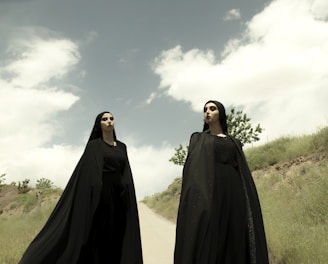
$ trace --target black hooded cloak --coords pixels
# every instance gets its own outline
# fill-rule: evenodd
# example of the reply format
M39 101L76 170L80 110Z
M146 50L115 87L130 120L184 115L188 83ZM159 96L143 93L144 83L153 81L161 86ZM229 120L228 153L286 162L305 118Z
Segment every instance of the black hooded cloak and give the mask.
M260 205L255 185L242 150L241 143L231 136L227 136L225 140L229 140L235 153L235 168L237 181L229 186L225 186L224 180L220 180L221 176L230 177L217 169L216 160L215 140L224 140L212 135L207 131L201 133L197 132L192 134L189 145L188 154L183 171L183 180L177 221L174 260L174 264L204 264L233 263L268 264L268 257L266 241ZM222 195L227 189L239 187L240 199L234 209L229 208L230 199ZM235 241L243 240L247 242L242 242L243 248L233 247L234 249L229 251L226 242L233 235ZM243 229L234 230L229 233L233 225L233 221L239 222ZM238 260L231 260L231 256L240 256ZM237 216L231 217L233 210L237 211ZM240 234L238 230L242 230L244 234Z
M103 180L104 146L105 142L100 138L89 141L61 197L43 228L31 243L25 252L19 264L51 264L98 263L98 261L89 262L83 259L83 253L86 249L87 245L90 241L90 235L94 228L93 223L96 212L102 198ZM120 262L112 260L110 250L108 252L108 263L133 264L143 264L142 255L139 222L133 179L129 163L125 144L117 140L117 148L122 152L125 157L125 163L121 178L121 183L125 190L121 194L125 201L125 229L122 244Z

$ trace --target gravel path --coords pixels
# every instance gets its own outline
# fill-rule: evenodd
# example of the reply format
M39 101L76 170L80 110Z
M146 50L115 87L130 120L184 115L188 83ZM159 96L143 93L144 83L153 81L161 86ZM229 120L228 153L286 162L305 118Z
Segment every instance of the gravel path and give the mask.
M143 255L144 264L173 264L173 257L175 238L175 224L156 214L143 203L139 202L138 205L140 224L141 236Z

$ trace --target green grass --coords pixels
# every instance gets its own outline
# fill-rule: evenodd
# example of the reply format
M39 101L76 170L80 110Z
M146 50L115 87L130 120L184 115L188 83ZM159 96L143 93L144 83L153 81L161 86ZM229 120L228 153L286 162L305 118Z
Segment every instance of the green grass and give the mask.
M314 153L323 153L327 154L328 150L328 127L319 130L318 132L312 135L309 135L297 137L283 137L270 142L264 145L256 147L246 149L245 152L250 168L253 172L253 170L261 169L275 164L293 159L303 155L308 155Z
M3 217L0 218L0 263L7 264L17 264L26 248L32 240L42 227L45 222L50 214L51 210L53 209L54 203L50 204L52 205L47 205L47 207L38 209L30 215L24 213L24 214L15 216Z
M328 246L326 234L328 234L328 203L327 199L328 177L328 166L327 162L300 166L296 168L287 168L283 171L278 172L273 169L268 171L264 178L257 178L256 182L261 202L267 238L271 254L272 263L307 263L311 264L320 263L326 263L328 256ZM276 181L277 177L280 177L281 181ZM292 175L286 175L292 170Z
M154 195L147 197L144 198L142 202L144 202L147 206L151 208L157 213L163 216L174 223L176 220L176 216L178 208L178 202L177 202L179 198L181 186L181 178L176 178L168 187L164 192L156 193Z
M27 193L15 195L9 206L9 213L0 215L0 264L17 264L26 248L45 223L54 207L61 192L58 188L49 190L43 190L41 207L39 205L34 191Z

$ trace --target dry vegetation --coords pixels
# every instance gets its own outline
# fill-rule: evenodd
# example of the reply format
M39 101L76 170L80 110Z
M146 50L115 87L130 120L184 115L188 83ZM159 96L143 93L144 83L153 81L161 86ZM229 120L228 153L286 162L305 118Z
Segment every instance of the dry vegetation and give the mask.
M3 185L0 194L0 264L17 264L27 246L32 240L44 224L62 192L60 189L46 189L42 190L42 195L38 197L36 194L39 190L33 189L25 193L19 194L16 186L8 185Z

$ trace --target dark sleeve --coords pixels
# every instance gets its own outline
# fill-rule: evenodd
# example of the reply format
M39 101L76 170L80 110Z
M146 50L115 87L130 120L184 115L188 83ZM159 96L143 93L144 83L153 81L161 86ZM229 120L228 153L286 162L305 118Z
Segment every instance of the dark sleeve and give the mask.
M237 139L232 137L233 140L238 149L239 154L238 157L238 165L240 173L244 188L245 194L248 217L247 216L251 245L251 247L257 250L252 250L252 257L256 259L256 263L268 263L268 254L263 220L260 202L254 181L245 156L243 151L241 142Z
M190 155L194 150L197 142L198 142L199 136L199 132L194 132L190 137L189 141L188 150L188 151L185 163L188 159Z
M211 223L211 219L213 188L214 171L213 138L206 133L202 133L196 132L191 135L188 156L183 168L181 192L176 227L176 236L174 254L174 263L209 263L207 260L202 258L203 254L208 247L208 231ZM199 245L205 245L201 249Z
M122 142L118 142L121 149L125 153L126 157L126 162L123 173L122 178L122 182L126 187L124 191L123 195L127 201L128 206L127 207L126 224L126 228L122 248L122 252L129 252L122 255L121 264L128 264L132 263L137 264L142 264L143 262L142 252L140 231L138 210L134 184L132 173L129 161L127 150L127 146Z

